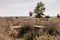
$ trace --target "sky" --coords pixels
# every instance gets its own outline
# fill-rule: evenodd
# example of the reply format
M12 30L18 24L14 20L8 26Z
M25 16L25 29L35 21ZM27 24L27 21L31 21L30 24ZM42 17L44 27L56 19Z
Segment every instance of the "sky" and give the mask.
M45 10L44 14L47 15L51 16L55 16L60 13L60 0L0 0L0 16L29 16L29 12L34 10L36 6L37 3L39 2L43 2L45 5L46 10Z

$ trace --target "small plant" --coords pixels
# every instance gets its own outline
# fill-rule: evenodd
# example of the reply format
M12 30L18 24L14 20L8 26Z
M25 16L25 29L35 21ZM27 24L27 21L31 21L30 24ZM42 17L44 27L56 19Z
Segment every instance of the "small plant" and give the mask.
M55 28L53 27L48 27L47 32L49 33L47 34L53 35L55 30Z

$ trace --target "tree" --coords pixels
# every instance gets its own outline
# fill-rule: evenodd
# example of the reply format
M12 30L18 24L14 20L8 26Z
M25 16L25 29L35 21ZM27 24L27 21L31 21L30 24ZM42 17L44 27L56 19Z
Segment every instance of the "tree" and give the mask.
M58 14L57 13L57 18L60 18L60 15Z
M43 14L44 16L43 12L45 11L45 7L43 3L42 2L38 2L40 3L37 3L37 5L34 10L35 15L36 13L35 17L37 18L41 18L42 16Z
M32 16L32 12L29 12L29 16Z

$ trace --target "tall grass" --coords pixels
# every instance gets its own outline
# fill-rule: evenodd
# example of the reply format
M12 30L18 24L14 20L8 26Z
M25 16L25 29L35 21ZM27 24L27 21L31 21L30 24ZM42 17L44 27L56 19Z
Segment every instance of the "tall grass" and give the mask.
M60 33L58 30L59 27L60 29L59 23L60 25L59 20L49 20L47 23L46 27L47 29L46 28L47 33L51 35L58 34Z

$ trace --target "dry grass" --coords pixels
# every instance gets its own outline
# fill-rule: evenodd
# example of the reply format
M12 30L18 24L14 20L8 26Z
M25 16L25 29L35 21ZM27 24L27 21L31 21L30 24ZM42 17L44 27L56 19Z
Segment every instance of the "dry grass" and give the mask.
M39 40L58 40L58 36L54 36L48 35L43 35L38 38L36 39ZM60 39L59 38L59 40L60 40Z
M10 26L14 25L13 24L14 21L14 24L22 25L23 26L25 24L30 24L32 28L34 24L44 25L45 26L49 26L47 27L51 26L56 27L57 31L59 31L60 33L60 19L58 18L50 18L48 19L50 20L46 21L38 19L30 19L18 18L19 19L14 18L13 21L13 23L11 19L8 23L5 18L1 18L0 21L0 28L4 31L5 31L6 34L7 30L9 30ZM43 35L39 37L36 39L41 40L55 40L53 39L58 40L56 39L60 36L50 36L49 34L49 38L47 35ZM46 24L47 21L47 25ZM0 35L1 35L1 34L0 33ZM54 37L55 37L55 38L54 39Z

